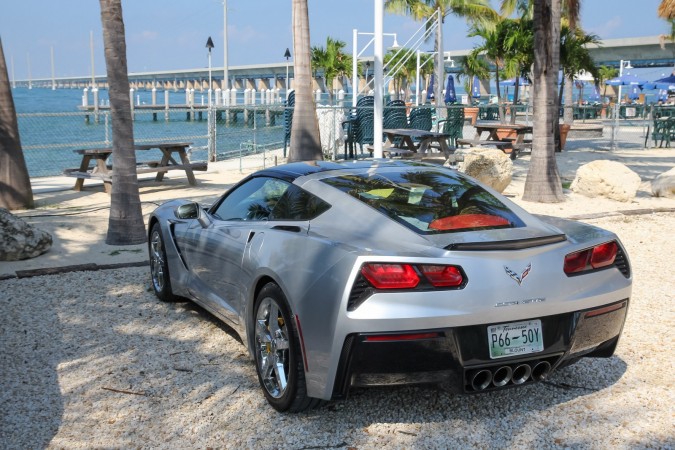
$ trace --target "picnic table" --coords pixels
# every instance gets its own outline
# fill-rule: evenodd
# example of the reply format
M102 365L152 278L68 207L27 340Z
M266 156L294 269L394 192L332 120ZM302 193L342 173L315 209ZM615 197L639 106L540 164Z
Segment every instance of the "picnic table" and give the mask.
M162 181L165 173L171 170L182 170L186 174L189 184L193 186L197 184L194 172L207 170L207 162L199 162L191 163L186 152L192 143L180 142L162 142L156 143L138 144L134 146L136 151L146 151L159 148L163 157L158 161L150 161L139 164L136 171L138 174L145 173L157 173L155 180ZM73 190L81 191L85 179L99 179L103 181L105 193L112 193L112 184L113 166L108 164L108 160L112 153L112 147L104 148L79 149L73 151L82 156L80 167L65 169L64 175L77 178ZM175 158L174 154L179 158L180 162ZM91 166L92 161L96 164Z
M485 123L477 122L474 126L476 130L475 139L457 139L458 145L479 145L494 146L510 155L512 159L515 159L518 151L525 149L531 149L531 143L525 141L525 136L532 133L532 126L525 124L517 124ZM500 132L509 132L516 137L500 138Z
M382 151L390 155L394 153L401 155L412 155L416 153L425 153L431 148L438 148L445 156L449 156L452 152L448 146L447 140L450 136L449 134L418 129L411 129L404 128L400 129L384 129L383 133L387 136Z

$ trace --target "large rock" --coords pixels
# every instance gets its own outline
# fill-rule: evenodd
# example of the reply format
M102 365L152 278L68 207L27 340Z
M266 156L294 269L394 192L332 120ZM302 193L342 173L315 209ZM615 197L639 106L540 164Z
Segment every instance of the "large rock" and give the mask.
M491 187L500 193L503 192L510 183L512 178L513 164L511 160L505 153L497 149L476 147L464 150L464 149L457 150L456 154L462 155L464 159L459 165L459 171L468 175Z
M652 192L654 196L659 197L664 197L675 198L675 166L669 170L661 174L655 178L652 182Z
M641 182L639 175L624 165L616 161L602 160L595 160L578 168L570 189L575 192L588 197L604 197L615 200L625 202L631 201L635 196Z
M13 261L26 259L35 257L49 250L52 244L52 236L47 232L37 229L26 223L26 222L10 213L7 209L0 208L0 261Z

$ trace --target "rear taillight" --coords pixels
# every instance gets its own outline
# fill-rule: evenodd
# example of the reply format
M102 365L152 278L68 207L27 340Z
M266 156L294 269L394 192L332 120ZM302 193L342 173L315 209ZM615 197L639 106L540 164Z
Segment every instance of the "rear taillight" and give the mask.
M463 277L461 272L458 267L454 266L432 265L420 265L420 269L424 275L433 286L438 287L449 287L460 286L463 282Z
M411 265L407 264L368 263L364 265L361 270L364 277L377 289L407 289L414 288L420 281L419 277Z
M418 287L431 286L438 288L455 287L461 286L465 280L462 272L459 267L448 265L418 265L387 263L366 263L361 269L361 273L375 289L410 289ZM427 282L419 286L421 281L420 274L424 276Z
M567 274L573 274L598 269L613 265L618 251L618 245L614 240L588 249L566 255L564 262L564 272Z

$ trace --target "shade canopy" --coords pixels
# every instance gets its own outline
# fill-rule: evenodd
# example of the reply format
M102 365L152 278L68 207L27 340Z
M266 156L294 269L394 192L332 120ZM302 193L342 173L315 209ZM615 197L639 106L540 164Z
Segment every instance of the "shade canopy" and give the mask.
M639 98L641 91L640 87L637 85L631 85L629 89L629 91L628 95L630 99L635 100Z
M446 104L449 103L455 103L456 101L456 96L454 79L451 73L448 77L446 87L445 95L444 99Z
M671 84L675 84L675 75L671 75L654 81L656 82L654 83L662 83Z
M631 85L635 85L640 86L646 84L648 81L640 78L635 75L629 74L625 74L618 77L616 77L606 81L605 84L613 86Z

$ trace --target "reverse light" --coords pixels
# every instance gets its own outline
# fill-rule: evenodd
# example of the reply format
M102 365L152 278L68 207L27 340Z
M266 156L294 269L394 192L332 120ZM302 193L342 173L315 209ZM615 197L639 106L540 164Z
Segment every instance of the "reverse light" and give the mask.
M464 280L461 272L458 267L454 266L432 265L422 265L418 267L432 285L435 287L449 287L460 286Z
M418 275L411 265L405 264L370 263L362 265L361 272L366 279L377 289L408 289L416 287L420 280Z
M564 265L564 273L569 274L578 273L598 269L613 265L618 251L618 245L614 240L591 248L569 254L565 256Z

